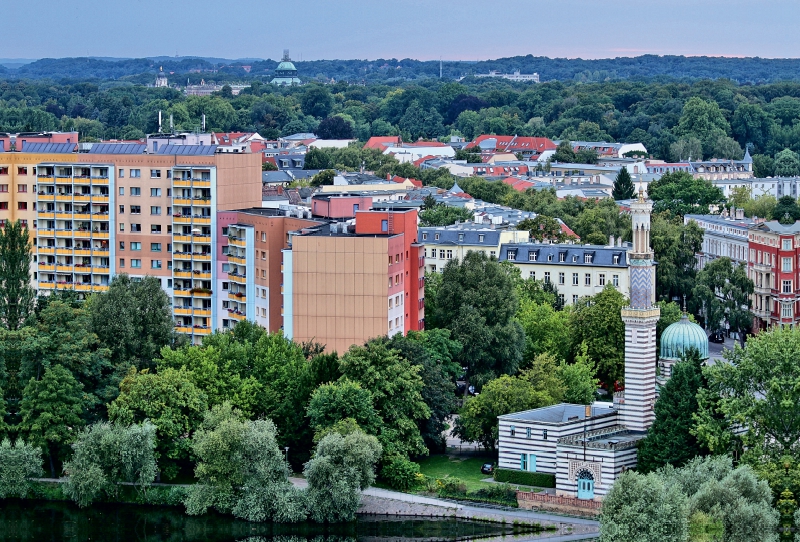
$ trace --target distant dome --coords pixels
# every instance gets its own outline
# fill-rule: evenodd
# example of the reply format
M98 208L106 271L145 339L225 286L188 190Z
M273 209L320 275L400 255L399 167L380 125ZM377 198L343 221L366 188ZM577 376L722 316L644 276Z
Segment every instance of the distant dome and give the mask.
M276 67L276 72L294 72L296 75L297 70L293 63L289 61L283 61Z
M276 85L283 86L299 85L302 84L301 80L297 77L298 71L289 56L289 51L284 49L284 55L281 61L275 70L276 77L272 79L271 83Z
M708 338L702 327L697 324L690 321L685 312L680 321L672 324L665 329L661 336L660 349L660 359L675 360L680 360L682 355L691 348L695 348L699 352L701 359L708 359L709 355Z

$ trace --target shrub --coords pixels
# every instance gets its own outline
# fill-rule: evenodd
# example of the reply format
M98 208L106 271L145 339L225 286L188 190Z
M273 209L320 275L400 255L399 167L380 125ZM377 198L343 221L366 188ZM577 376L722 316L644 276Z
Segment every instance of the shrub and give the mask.
M457 478L447 477L443 479L437 480L437 487L438 485L437 493L441 496L451 496L455 497L462 496L466 496L467 491L466 484L461 480Z
M494 477L495 481L520 485L524 485L547 488L555 488L555 476L551 474L497 468L494 472Z
M393 488L400 490L407 490L416 485L418 481L418 475L420 474L419 465L402 456L395 455L389 457L386 462L381 471L381 478Z
M41 475L42 454L39 448L31 444L27 444L20 438L13 445L8 438L4 438L0 444L0 499L10 497L24 498L28 496L31 484L31 479Z

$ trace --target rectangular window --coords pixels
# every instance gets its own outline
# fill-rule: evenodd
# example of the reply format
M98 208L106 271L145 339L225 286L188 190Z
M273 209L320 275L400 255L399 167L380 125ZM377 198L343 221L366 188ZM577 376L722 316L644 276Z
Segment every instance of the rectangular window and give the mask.
M599 274L599 285L601 286L605 286L605 274L601 274L603 273Z
M160 197L162 192L161 193L161 188L151 188L151 197Z
M565 273L563 272L559 272L559 285L564 285L565 283Z
M160 260L151 260L151 268L154 269L161 269L162 267L162 261Z
M534 262L536 262L537 261L538 253L534 251L530 251L532 252L529 252L529 261Z
M27 210L27 202L18 202L18 210Z
M781 318L787 319L788 318L793 318L793 305L791 304L782 304L781 307Z
M444 249L440 249L439 251L439 255L440 259L444 259L445 257L445 251Z
M131 205L130 208L130 213L133 214L141 214L141 206L139 205Z
M544 282L546 283L550 283L550 272L545 272L544 275Z
M573 295L572 298L572 303L573 305L577 304L579 295Z
M547 440L548 436L548 431L547 429L543 429L543 440Z
M151 251L154 252L160 252L161 250L162 244L160 243L151 243Z
M131 259L131 267L134 268L141 268L141 260L139 259Z
M154 224L152 225L151 226L151 234L159 234L162 232L162 228L161 225Z
M587 273L585 275L585 286L591 286L591 274Z
M135 251L140 251L141 249L141 242L131 242L130 245L130 250Z
M125 206L123 205L119 205L119 214L124 214L125 210Z
M515 437L515 426L511 425L513 426L510 426L510 435L511 437Z
M531 436L532 431L531 428L526 428L526 438L529 439L530 439L532 435Z
M520 454L520 470L525 471L527 471L528 467L528 454Z
M131 187L130 190L131 194L129 195L134 196L140 196L141 194L141 188L139 187Z
M590 254L585 254L584 257L584 263L592 263L592 255Z
M782 258L782 272L786 273L792 271L792 258Z
M161 178L161 170L159 169L151 169L150 172L150 178Z
M22 193L26 193L27 191L27 185L25 184L22 184L18 185L18 192Z
M782 293L787 294L793 293L792 292L792 281L790 280L783 280L782 283Z
M9 209L8 202L3 201L5 202L0 202L0 210L7 210Z
M161 215L161 207L159 206L151 206L151 212L150 210L151 215Z
M125 229L125 224L123 223L119 223L119 231L124 231Z
M536 272L534 271L530 271L529 274L529 279L536 280Z
M125 266L125 259L121 258L120 257L119 263L119 267L124 268Z
M140 178L141 176L141 174L140 169L131 169L130 172L130 177L133 178Z
M130 231L133 232L141 232L141 224L133 224L132 222Z
M478 240L480 243L484 242L484 240L485 236L483 234L479 234L478 239Z
M8 184L0 184L0 192L3 193L7 193L8 191Z
M118 171L118 178L124 178L124 169L121 169L121 167Z
M381 231L384 232L388 232L388 220L381 220Z
M572 276L572 285L577 286L579 285L579 274L577 273L573 273Z
M782 242L782 250L786 251L787 250L791 250L792 248L792 243L791 239L783 239Z
M515 250L509 249L507 252L507 258L509 261L513 261L516 260L517 251Z
M563 294L558 294L558 299L561 306L564 306L565 304L565 295Z
M124 195L124 187L119 187L119 195Z
M619 275L616 275L616 274L612 276L612 283L615 288L618 288L619 286Z
M614 255L613 258L613 264L619 264L619 255Z
M18 175L27 175L28 171L28 168L26 167L18 167Z
M529 472L536 472L537 468L536 461L536 455L534 454L529 454L529 463L528 468Z
M566 253L561 252L560 254L559 252L559 262L565 262Z
M446 254L447 256L447 260L452 259L453 255L453 251L449 249Z
M423 240L427 240L427 233L422 233L422 238Z
M119 249L120 251L124 251L125 249L125 243L124 241L120 241L119 244Z

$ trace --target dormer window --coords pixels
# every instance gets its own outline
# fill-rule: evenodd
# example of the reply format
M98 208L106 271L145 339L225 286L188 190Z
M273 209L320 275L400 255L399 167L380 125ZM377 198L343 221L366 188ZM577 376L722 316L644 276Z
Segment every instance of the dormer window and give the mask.
M479 243L483 243L484 241L485 236L483 234L479 234L478 239Z
M517 249L509 249L507 253L507 259L511 261L517 260L516 259Z
M552 261L553 256L552 254L548 254L547 260L548 262Z
M440 238L440 234L436 233L435 236L435 240L439 240Z
M584 257L584 263L592 263L592 255L590 254L585 254Z
M532 251L530 252L529 253L529 261L533 262L537 262L538 252Z
M613 264L619 264L619 255L614 255L613 258Z
M463 242L464 240L464 234L462 233L461 232L458 236L458 240L459 242Z
M559 262L565 262L566 254L565 252L561 252L560 254L559 252Z
M427 240L427 233L423 232L422 234L422 238L423 240Z
M577 262L578 257L576 256L578 255L573 255L572 260L573 263Z

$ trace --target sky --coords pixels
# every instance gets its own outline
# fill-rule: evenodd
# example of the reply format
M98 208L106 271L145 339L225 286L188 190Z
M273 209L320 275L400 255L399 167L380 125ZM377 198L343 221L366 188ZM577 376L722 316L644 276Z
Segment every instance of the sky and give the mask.
M316 0L228 2L217 0L38 0L6 1L2 10L4 43L0 57L33 59L47 57L102 56L114 57L195 56L230 58L279 58L286 48L295 60L340 59L411 58L423 60L481 60L520 55L579 58L606 58L658 54L800 58L800 41L795 38L800 15L800 2L793 0L554 0L534 2L521 0L492 1L488 0Z

